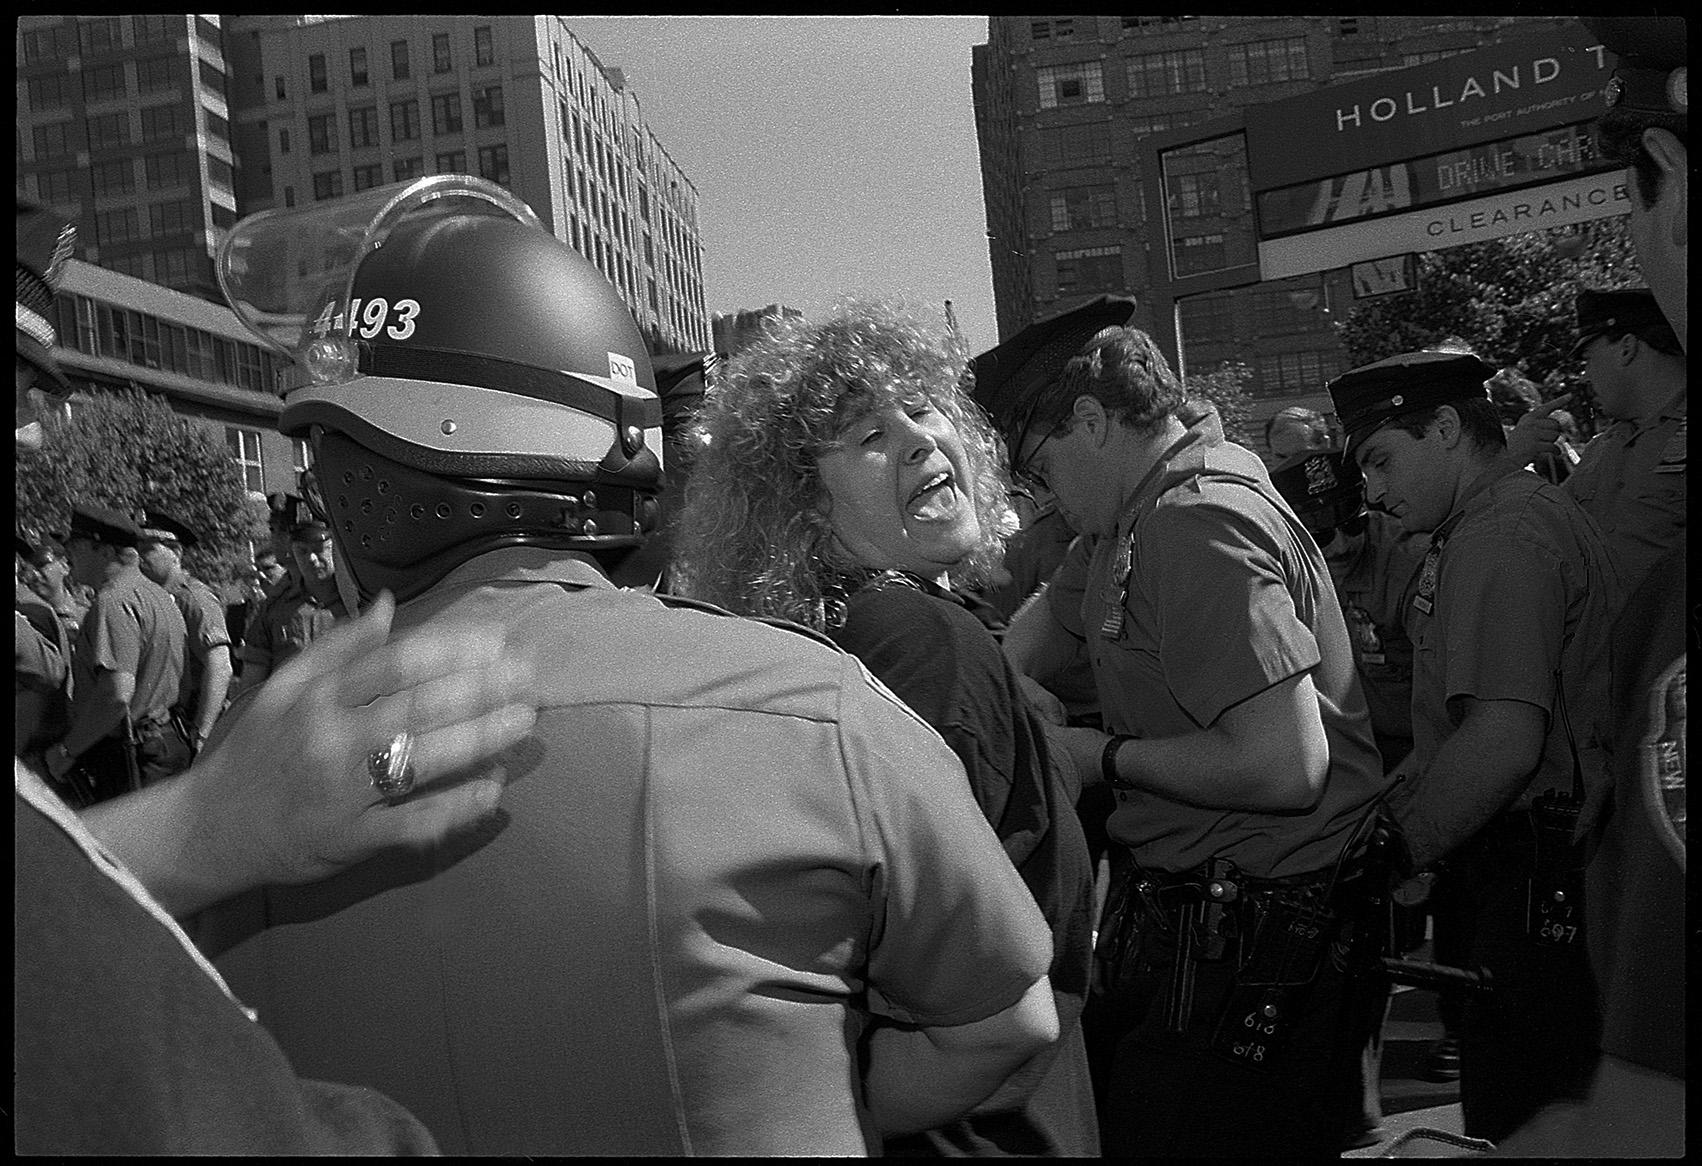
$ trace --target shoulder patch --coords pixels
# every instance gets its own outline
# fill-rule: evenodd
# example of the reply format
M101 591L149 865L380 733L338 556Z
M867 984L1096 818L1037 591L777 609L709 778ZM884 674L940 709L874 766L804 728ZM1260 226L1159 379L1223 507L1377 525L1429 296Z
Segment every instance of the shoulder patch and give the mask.
M1677 429L1665 444L1654 472L1659 473L1681 473L1685 471L1687 442L1686 437L1686 420L1681 420Z
M1655 834L1661 839L1682 871L1685 867L1686 845L1686 765L1685 761L1686 701L1686 659L1681 656L1656 679L1646 693L1648 730L1639 746L1639 777L1642 788L1642 800Z

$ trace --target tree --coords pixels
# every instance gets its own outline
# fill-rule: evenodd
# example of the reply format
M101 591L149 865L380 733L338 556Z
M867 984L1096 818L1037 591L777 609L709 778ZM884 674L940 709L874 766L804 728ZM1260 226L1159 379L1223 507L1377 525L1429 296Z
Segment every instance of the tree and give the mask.
M249 501L240 472L225 448L210 432L173 412L163 399L135 389L114 393L96 392L75 401L69 415L45 418L46 439L42 451L15 460L17 526L30 534L66 530L74 504L106 506L137 517L147 507L157 507L180 518L201 534L201 544L184 552L185 565L217 591L241 581L249 570L248 541L267 542L264 506Z
M1225 362L1209 373L1188 375L1185 379L1185 393L1190 398L1202 398L1211 402L1217 409L1227 439L1250 448L1254 446L1254 434L1250 426L1251 398L1246 387L1252 376L1251 368L1241 362Z
M1451 336L1461 338L1490 363L1519 370L1542 388L1545 399L1567 390L1577 371L1568 357L1574 338L1574 299L1581 288L1620 288L1641 285L1623 216L1567 228L1556 228L1419 255L1417 290L1367 300L1354 307L1337 328L1354 368L1402 352L1421 350Z

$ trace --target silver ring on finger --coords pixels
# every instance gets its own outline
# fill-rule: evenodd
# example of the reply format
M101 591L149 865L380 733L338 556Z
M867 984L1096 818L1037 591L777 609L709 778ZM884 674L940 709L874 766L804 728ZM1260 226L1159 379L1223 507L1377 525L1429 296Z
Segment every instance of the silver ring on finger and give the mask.
M393 801L407 796L415 786L416 773L410 763L414 745L413 736L405 731L395 735L385 747L373 751L367 756L366 766L372 785L385 799Z

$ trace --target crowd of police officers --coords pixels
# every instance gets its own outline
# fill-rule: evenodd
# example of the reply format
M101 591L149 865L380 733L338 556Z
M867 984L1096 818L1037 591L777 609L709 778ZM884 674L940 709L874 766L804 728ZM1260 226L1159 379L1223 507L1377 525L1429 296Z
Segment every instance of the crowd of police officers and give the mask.
M1058 740L1084 773L1083 823L1112 876L1099 924L1095 996L1085 1017L1107 1154L1244 1154L1347 1145L1364 1121L1364 1079L1392 977L1441 992L1456 1022L1465 1131L1515 1152L1612 1154L1682 1150L1684 1064L1684 655L1687 105L1683 40L1654 21L1595 22L1619 57L1602 138L1628 165L1633 235L1649 288L1585 289L1575 301L1576 347L1606 425L1558 484L1530 470L1559 433L1550 404L1505 427L1486 389L1496 367L1455 345L1378 360L1329 383L1336 418L1273 418L1271 472L1224 438L1214 415L1178 398L1163 358L1130 325L1135 303L1106 296L1035 324L974 361L975 394L1002 432L1027 514L1006 562L1011 582L989 593L1014 663L1064 700ZM68 531L18 543L16 750L79 807L157 782L191 764L224 708L349 614L334 579L332 530L294 498L274 504L273 578L234 617L181 563L198 535L173 515L74 505ZM65 244L60 219L19 202L19 286L51 285ZM65 566L93 595L85 612L65 599ZM1183 780L1196 757L1216 759L1229 776ZM1436 964L1411 962L1429 912Z

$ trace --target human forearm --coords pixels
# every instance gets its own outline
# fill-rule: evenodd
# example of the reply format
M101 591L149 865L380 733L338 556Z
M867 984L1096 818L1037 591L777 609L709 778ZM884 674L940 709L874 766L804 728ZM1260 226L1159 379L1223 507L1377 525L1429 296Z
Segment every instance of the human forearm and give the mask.
M82 822L110 851L124 863L171 914L181 918L247 888L240 866L223 865L216 839L209 836L197 808L205 802L197 799L191 774L185 773L82 810Z
M1022 605L1010 620L1001 645L1014 671L1032 678L1042 683L1066 669L1074 658L1077 641L1051 612L1047 592L1044 588Z
M1540 760L1546 724L1541 709L1518 701L1474 702L1460 726L1440 747L1426 768L1390 796L1390 807L1404 836L1415 866L1423 868L1448 856L1514 802L1530 782Z
M229 650L224 646L215 646L207 654L195 722L196 742L197 747L210 736L213 726L223 709L231 685L233 672Z
M961 1117L992 1094L1011 1074L1058 1036L1058 1024L1049 981L1044 975L1030 987L1020 1003L986 1022L946 1028L923 1028L883 1024L874 1030L867 1045L865 1096L873 1121L884 1135L893 1136L934 1128ZM998 1039L984 1039L995 1031Z

